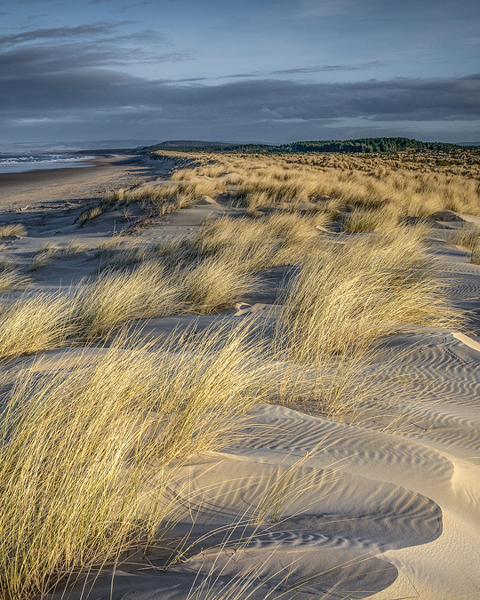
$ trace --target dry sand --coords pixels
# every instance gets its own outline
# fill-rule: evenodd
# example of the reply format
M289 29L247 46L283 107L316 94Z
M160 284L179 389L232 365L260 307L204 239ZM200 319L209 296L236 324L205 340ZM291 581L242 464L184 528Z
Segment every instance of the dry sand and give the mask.
M89 598L123 600L184 600L190 598L235 598L221 594L235 577L252 578L252 598L348 598L446 600L480 598L480 344L473 336L440 329L416 327L410 333L389 339L372 371L372 378L396 355L403 364L408 393L401 378L384 377L377 396L376 417L350 424L279 406L259 405L242 426L242 439L221 452L202 454L181 470L170 490L189 515L172 534L180 535L192 528L193 540L217 529L216 537L206 536L186 561L164 570L157 556L136 565L127 562L117 570L112 591L110 572L97 579ZM6 254L24 263L49 240L65 246L73 239L92 248L107 239L126 218L120 213L108 213L79 229L76 217L97 189L117 188L121 179L143 178L150 165L113 165L109 162L100 166L61 173L45 172L0 179L2 222L22 222L28 230L27 238L7 240ZM445 231L438 229L430 242L438 271L463 307L480 311L480 267L469 263L467 253L445 244ZM225 206L205 203L165 218L138 233L146 241L170 238L196 230L205 216L233 210ZM69 259L59 259L35 273L34 289L52 289L93 273L97 263L91 254ZM237 320L253 312L270 320L276 316L269 311L282 277L281 268L265 273L263 290L226 315L199 317L196 328L208 327L216 319ZM265 490L284 477L291 479L276 522L254 526L251 515L264 499ZM163 336L177 326L188 326L195 317L152 319L145 331L152 336ZM235 550L235 545L218 550L229 530L231 539L250 537L248 547ZM398 399L389 418L381 416L394 397ZM203 595L189 591L204 581ZM46 353L52 365L60 352ZM247 523L232 532L232 522ZM79 590L70 597L81 598Z

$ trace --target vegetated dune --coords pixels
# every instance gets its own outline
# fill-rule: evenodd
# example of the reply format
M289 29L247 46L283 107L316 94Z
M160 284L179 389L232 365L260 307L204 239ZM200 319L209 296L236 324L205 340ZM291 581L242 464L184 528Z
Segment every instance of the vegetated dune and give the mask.
M112 191L98 203L80 202L68 211L53 207L3 214L7 225L3 255L0 343L2 387L0 529L0 598L19 600L33 597L172 600L415 598L435 600L480 596L479 452L480 448L480 344L477 340L480 283L475 218L464 213L478 211L478 180L474 167L465 176L421 163L419 169L392 170L390 159L346 157L191 156L191 165L164 178ZM172 166L176 153L163 153Z

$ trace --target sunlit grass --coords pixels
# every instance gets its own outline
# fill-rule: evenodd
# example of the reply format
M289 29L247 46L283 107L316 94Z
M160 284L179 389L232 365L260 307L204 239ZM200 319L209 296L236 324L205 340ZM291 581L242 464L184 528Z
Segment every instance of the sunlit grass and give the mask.
M368 167L349 157L323 163L304 157L204 156L194 168L176 170L168 181L117 190L79 216L82 225L106 212L137 203L150 216L161 217L190 206L204 196L230 200L241 213L207 221L193 234L175 240L148 244L116 236L97 249L100 267L97 273L66 290L51 293L31 293L5 300L0 309L0 358L4 360L69 346L87 346L86 350L64 351L53 369L44 369L41 362L22 368L12 384L11 371L3 374L0 440L0 599L23 600L60 590L77 573L101 568L116 561L126 550L146 549L178 517L177 508L164 494L173 473L189 456L220 446L254 402L275 402L295 407L315 403L320 414L339 419L354 415L359 405L375 394L370 365L380 338L414 325L456 328L463 321L437 280L424 241L429 229L402 225L406 216L425 216L444 208L465 212L478 211L478 182L452 173L391 169L375 163ZM133 322L156 317L219 313L256 290L262 271L279 266L292 266L274 307L276 321L261 326L230 317L226 326L216 325L202 334L192 330L150 344L114 334ZM277 519L286 502L298 498L294 469L272 479L252 519L256 523ZM47 245L33 258L32 271L44 266L57 256L68 257L84 251L74 242L68 248ZM473 254L479 254L478 232L463 232L453 241ZM0 280L8 291L23 284L18 271L5 268Z
M27 231L23 224L9 224L0 227L0 240L6 237L13 236L20 237L24 237L27 235Z
M465 227L464 229L460 230L456 233L449 236L448 240L449 242L470 253L470 262L473 264L480 264L480 230L476 227Z
M431 269L430 262L420 245L422 231L417 228L402 228L393 233L375 238L352 239L342 244L326 244L321 251L304 262L291 286L287 289L283 302L283 325L286 329L293 355L302 360L315 360L319 357L344 353L355 354L370 346L377 338L402 329L407 324L449 327L457 326L461 321L461 314L452 307Z
M0 498L0 598L29 598L59 589L76 571L100 568L130 548L147 547L175 517L176 507L163 496L173 471L189 456L200 451L216 447L258 395L264 359L261 345L247 342L248 328L210 331L195 338L195 343L182 349L174 335L155 350L121 338L93 360L88 353L63 356L54 369L39 376L35 365L21 374L11 389L4 392L0 433L0 476L2 483Z

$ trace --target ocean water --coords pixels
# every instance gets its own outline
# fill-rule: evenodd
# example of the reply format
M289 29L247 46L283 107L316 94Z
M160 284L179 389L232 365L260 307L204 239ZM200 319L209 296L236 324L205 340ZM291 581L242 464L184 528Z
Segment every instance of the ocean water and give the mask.
M52 169L57 168L88 167L95 166L90 163L86 162L94 157L88 156L77 156L65 154L33 154L29 155L25 154L20 155L0 153L0 173L15 173L36 170Z

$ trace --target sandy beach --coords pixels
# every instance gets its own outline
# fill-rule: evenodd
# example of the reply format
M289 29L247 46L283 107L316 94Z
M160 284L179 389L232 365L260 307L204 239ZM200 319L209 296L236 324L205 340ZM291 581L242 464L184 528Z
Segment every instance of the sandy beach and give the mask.
M15 173L0 173L0 210L10 211L21 208L28 204L33 205L55 201L82 200L98 198L109 189L123 185L128 185L139 179L147 180L156 177L158 168L153 161L137 156L108 156L86 161L86 167L79 167L38 170Z
M237 434L217 448L202 451L176 468L162 502L175 504L176 521L159 546L177 547L178 560L166 561L163 550L123 557L94 576L81 576L68 597L122 600L252 599L279 598L306 600L311 598L392 600L402 598L441 600L480 597L480 406L480 345L474 323L464 330L412 324L406 330L386 337L373 358L365 363L362 380L370 385L367 400L352 413L328 417L312 403L259 402L238 418L234 430ZM30 272L29 294L63 291L86 277L96 276L104 258L96 250L112 242L112 237L138 223L142 211L133 201L128 210L116 205L83 222L81 217L97 198L109 191L143 180L162 188L171 164L113 158L99 160L95 168L67 169L0 176L1 222L24 225L27 235L4 238L3 255L26 270L40 252L49 259ZM283 265L261 270L252 289L227 310L135 319L131 326L155 347L174 332L195 337L219 327L233 328L255 316L270 336L278 319L282 290L291 267ZM467 252L448 242L449 236L461 229L470 217L456 212L457 220L433 219L425 244L437 278L447 287L454 306L473 311L480 310L480 266L471 263ZM215 199L200 196L187 207L149 220L124 239L141 248L195 236L208 223L220 218L243 219L246 211L220 194ZM78 361L93 365L108 353L108 345L94 343L90 349L49 349L39 359L23 356L5 364L9 378L29 368L38 374L68 369ZM352 235L319 228L312 234L314 242L327 236L340 248ZM21 290L2 295L4 303L20 296ZM69 254L60 250L74 245L80 248ZM277 364L280 380L287 363Z

